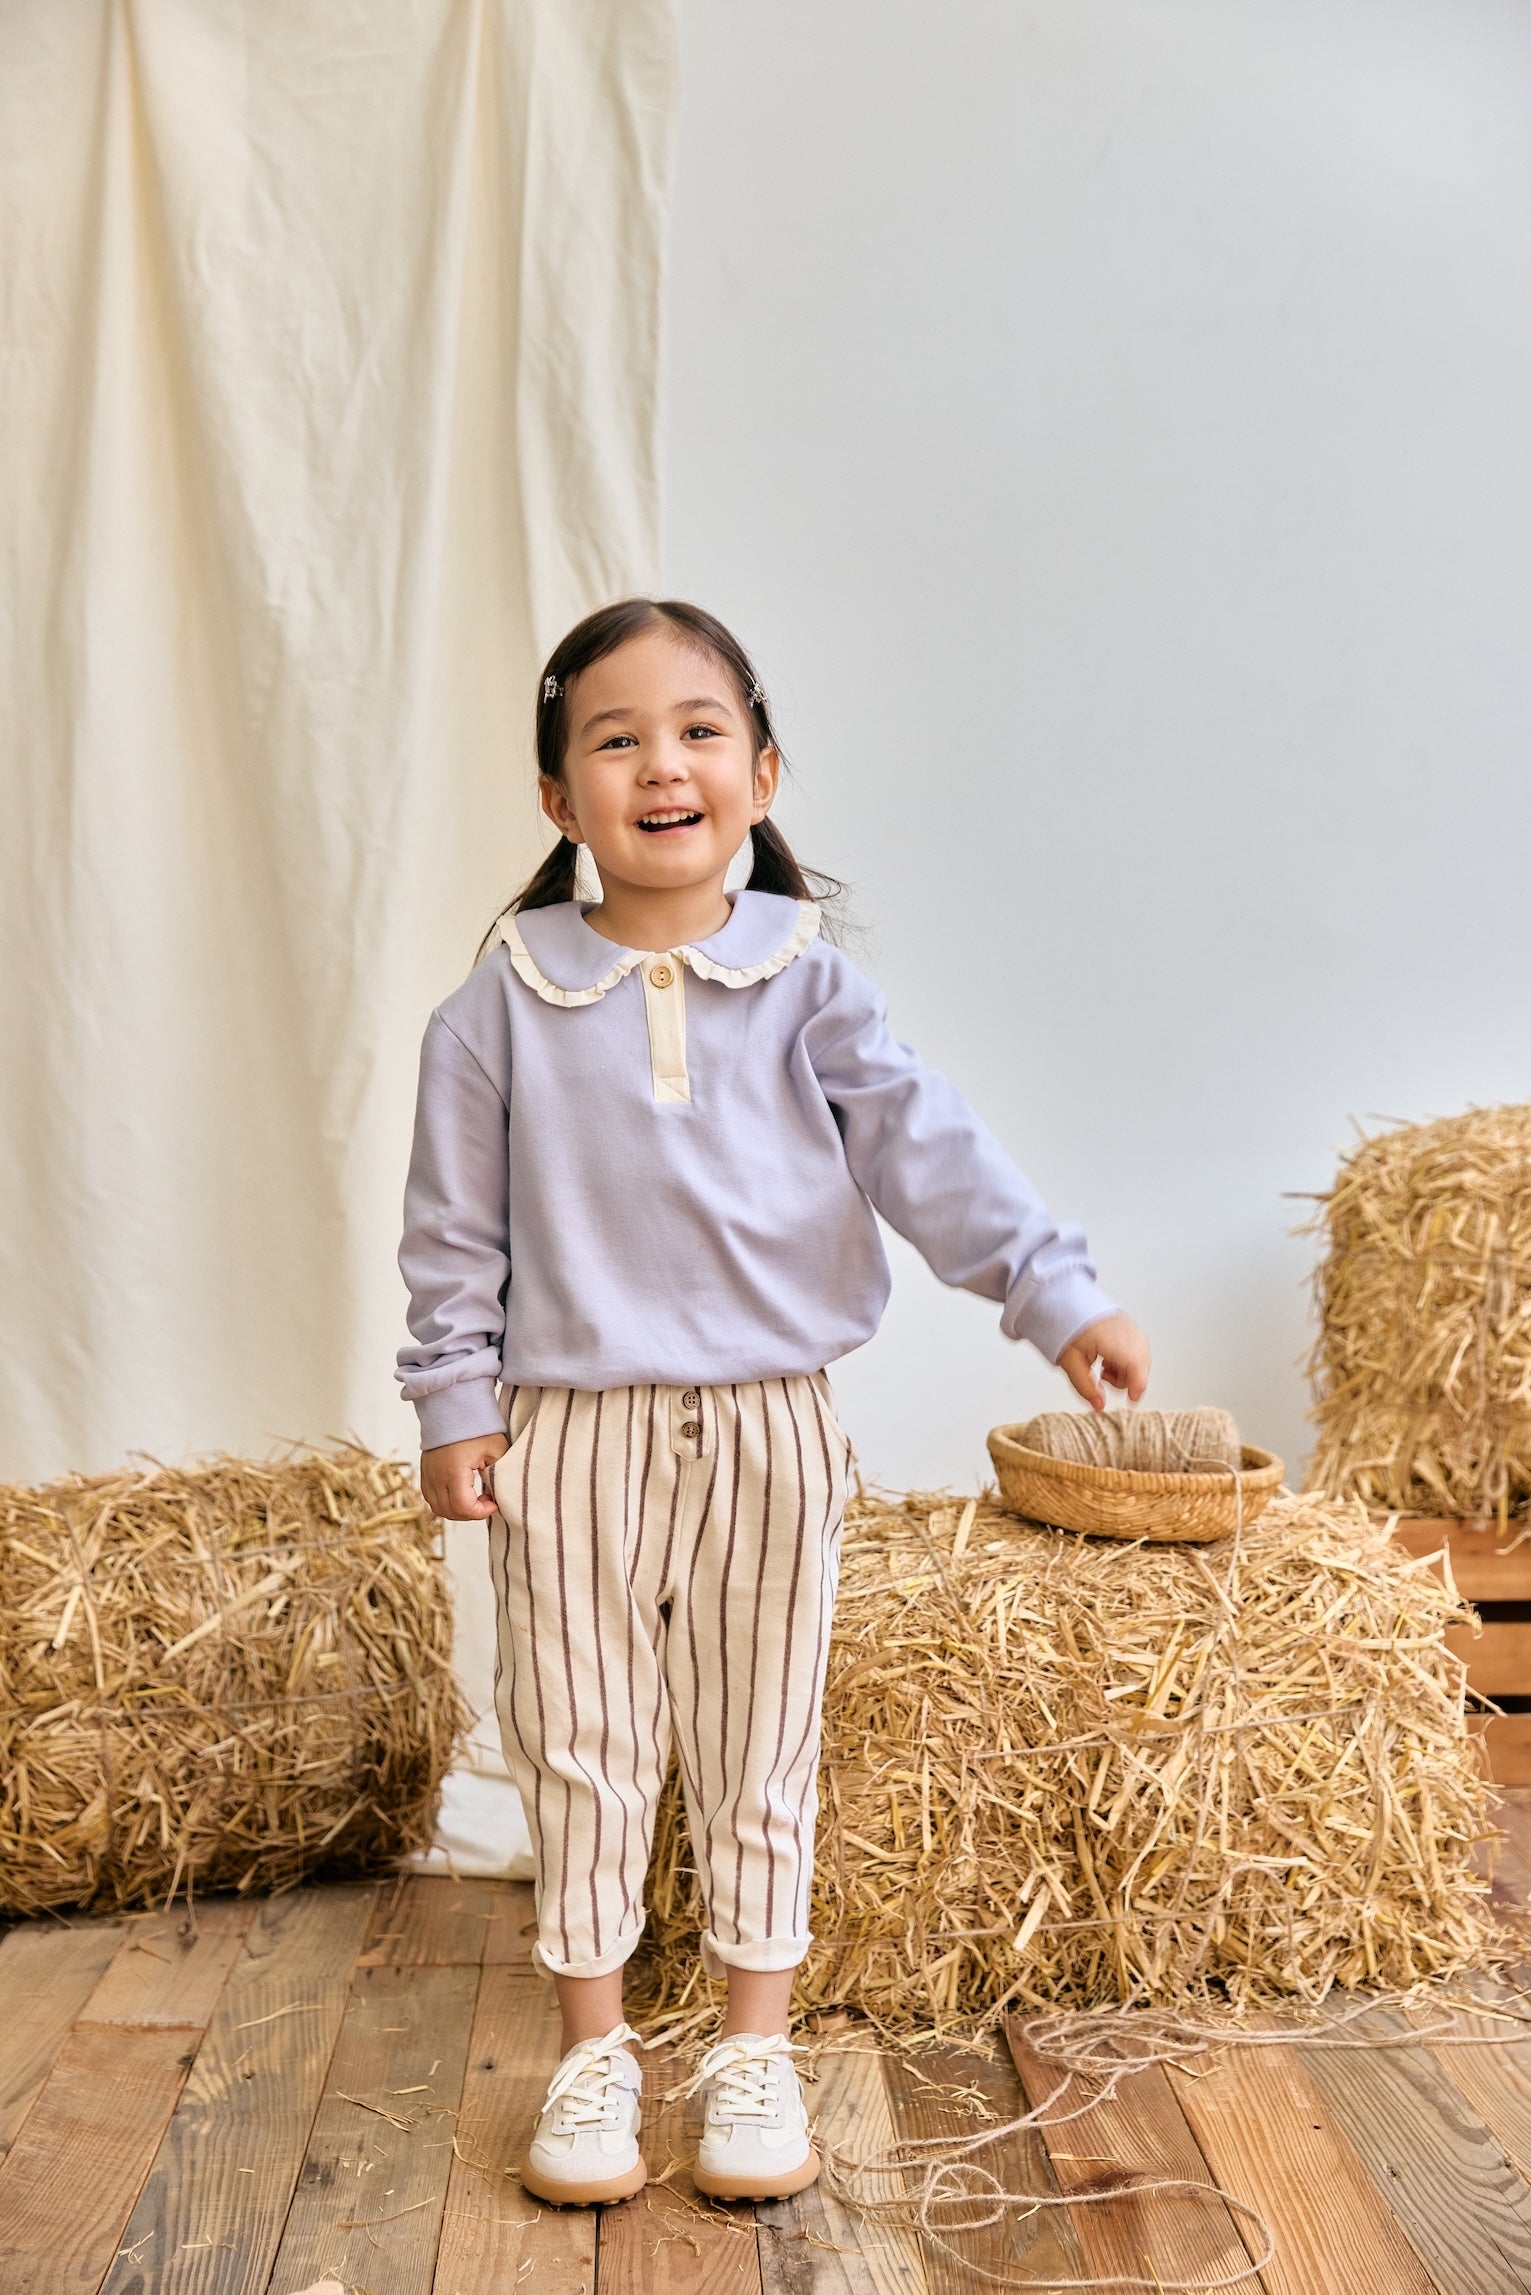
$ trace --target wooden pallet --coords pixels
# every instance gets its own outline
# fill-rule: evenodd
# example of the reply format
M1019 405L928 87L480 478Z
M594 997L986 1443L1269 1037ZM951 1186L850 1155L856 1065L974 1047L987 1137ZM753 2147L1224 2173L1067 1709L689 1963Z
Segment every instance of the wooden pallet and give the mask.
M1452 1519L1403 1517L1392 1520L1393 1537L1413 1556L1444 1554L1456 1586L1478 1612L1482 1629L1458 1628L1447 1633L1448 1644L1467 1661L1469 1687L1491 1698L1531 1696L1531 1537L1523 1538L1527 1525L1513 1522L1507 1538L1497 1535L1497 1525ZM1531 1711L1479 1717L1476 1723L1492 1778L1500 1785L1531 1785Z

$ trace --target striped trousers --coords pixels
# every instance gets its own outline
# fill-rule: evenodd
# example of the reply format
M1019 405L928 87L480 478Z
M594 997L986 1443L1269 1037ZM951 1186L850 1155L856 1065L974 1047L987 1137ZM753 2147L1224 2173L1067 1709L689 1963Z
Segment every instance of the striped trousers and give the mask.
M506 1386L501 1397L511 1447L495 1465L491 1560L498 1605L496 1701L508 1763L523 1795L537 1863L538 1958L551 1972L590 1978L616 1970L638 1945L656 1808L673 1734L706 1912L703 1958L711 1972L793 1968L807 1953L821 1705L850 1453L823 1373L730 1386L639 1386L602 1391Z

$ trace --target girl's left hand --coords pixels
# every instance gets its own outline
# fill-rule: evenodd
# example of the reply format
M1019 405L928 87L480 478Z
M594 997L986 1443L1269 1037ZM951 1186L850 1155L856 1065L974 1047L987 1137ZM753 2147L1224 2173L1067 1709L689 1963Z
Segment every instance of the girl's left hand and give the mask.
M1146 1391L1150 1364L1150 1348L1145 1335L1127 1315L1113 1314L1086 1326L1063 1350L1057 1361L1078 1394L1097 1410L1105 1410L1106 1400L1093 1372L1097 1361L1104 1380L1115 1389L1125 1389L1129 1400L1136 1404Z

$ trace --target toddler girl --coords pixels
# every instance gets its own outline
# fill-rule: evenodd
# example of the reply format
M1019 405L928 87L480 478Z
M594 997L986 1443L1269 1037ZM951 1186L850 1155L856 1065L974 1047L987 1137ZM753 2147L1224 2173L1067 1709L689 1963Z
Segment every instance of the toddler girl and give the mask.
M548 661L536 717L542 802L561 841L495 926L490 949L427 1025L400 1263L412 1300L400 1378L421 1419L423 1496L443 1519L488 1518L498 1610L497 1710L537 1856L538 1957L557 1984L565 2043L522 2175L528 2189L554 2203L608 2202L639 2190L637 2037L622 2020L622 1968L639 1941L655 1806L674 1739L706 1911L703 1961L728 1983L722 2038L703 2060L707 2111L695 2182L714 2196L777 2197L805 2187L819 2172L786 2036L793 1972L807 1951L821 1701L850 1454L823 1367L874 1334L890 1288L874 1210L914 1243L939 1277L1002 1305L1001 1330L1030 1341L1100 1408L1094 1365L1136 1401L1147 1383L1147 1341L1098 1289L1082 1232L1059 1225L961 1096L889 1034L880 993L824 937L807 880L769 817L781 763L765 696L743 647L714 617L693 606L632 599L590 615ZM599 902L574 898L580 846L599 871ZM724 888L749 840L746 889Z

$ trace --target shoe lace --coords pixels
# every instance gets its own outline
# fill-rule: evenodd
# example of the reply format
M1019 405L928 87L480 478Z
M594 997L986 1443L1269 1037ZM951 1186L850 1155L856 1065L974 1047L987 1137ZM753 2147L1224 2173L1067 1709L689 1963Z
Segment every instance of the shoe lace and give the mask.
M765 2120L775 2117L780 2084L779 2059L799 2052L782 2034L766 2037L744 2036L722 2040L703 2056L696 2076L685 2093L691 2094L706 2081L714 2081L713 2108L720 2118Z
M628 2043L638 2041L639 2035L624 2023L600 2039L582 2041L562 2060L548 2088L544 2109L552 2111L554 2133L569 2133L584 2127L608 2124L616 2117L612 2090L621 2086L615 2059Z

